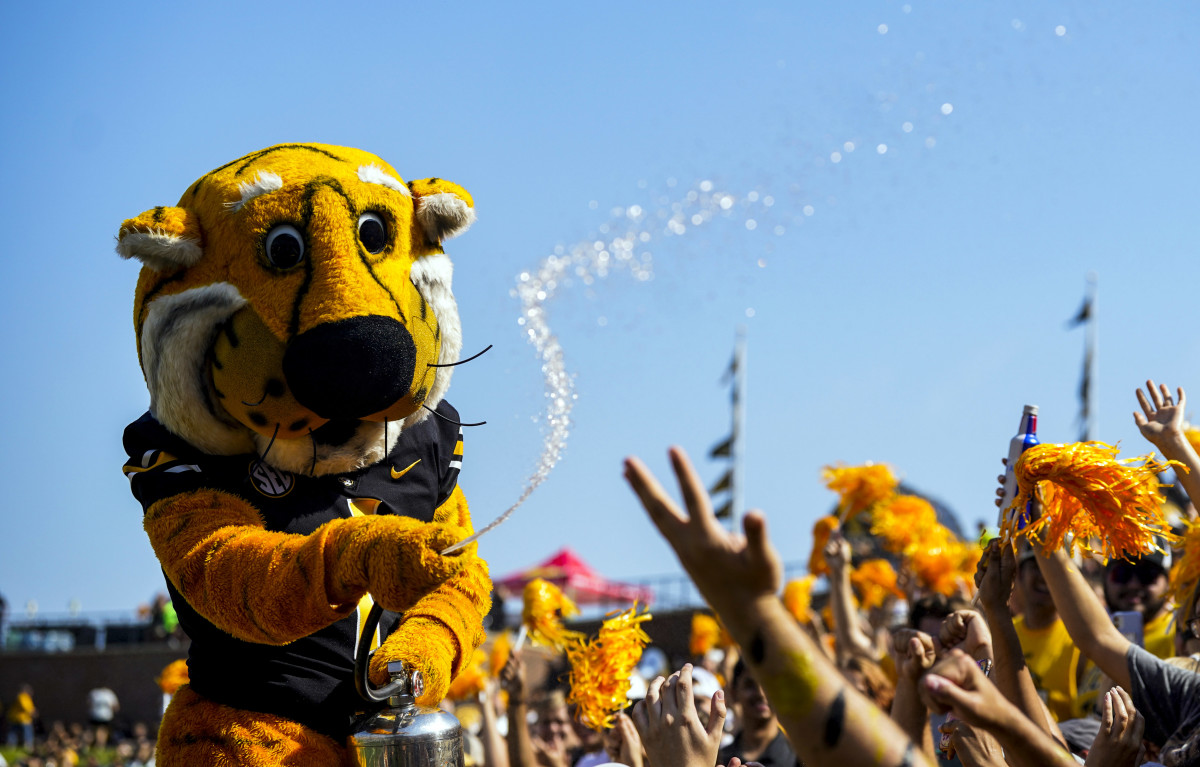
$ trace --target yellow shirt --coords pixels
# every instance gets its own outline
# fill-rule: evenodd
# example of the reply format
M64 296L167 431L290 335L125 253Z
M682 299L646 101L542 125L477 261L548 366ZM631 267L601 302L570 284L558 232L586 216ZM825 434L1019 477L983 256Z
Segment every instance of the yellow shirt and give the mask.
M1072 704L1077 694L1076 685L1080 655L1061 620L1057 620L1046 629L1034 630L1026 626L1023 616L1017 616L1013 622L1022 647L1024 658L1039 694L1056 720L1060 721L1074 717Z
M1158 658L1165 659L1175 656L1175 623L1172 619L1172 610L1164 608L1159 617L1144 625L1144 646L1146 650Z
M31 696L28 693L20 692L10 706L8 710L8 719L12 724L25 725L32 723L35 709Z

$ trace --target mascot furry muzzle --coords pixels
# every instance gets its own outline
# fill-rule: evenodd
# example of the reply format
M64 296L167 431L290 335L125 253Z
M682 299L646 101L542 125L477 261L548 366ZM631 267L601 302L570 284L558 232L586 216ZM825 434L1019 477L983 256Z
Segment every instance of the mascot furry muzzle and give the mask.
M315 145L281 145L245 157L205 175L188 189L175 207L154 209L122 224L117 252L143 261L134 311L140 358L151 396L151 409L163 424L209 453L231 455L254 451L281 469L318 474L350 470L376 462L387 452L388 423L393 434L421 419L443 398L461 349L461 330L451 286L452 268L440 242L465 230L474 219L473 200L461 187L437 178L407 183L377 156L353 149Z

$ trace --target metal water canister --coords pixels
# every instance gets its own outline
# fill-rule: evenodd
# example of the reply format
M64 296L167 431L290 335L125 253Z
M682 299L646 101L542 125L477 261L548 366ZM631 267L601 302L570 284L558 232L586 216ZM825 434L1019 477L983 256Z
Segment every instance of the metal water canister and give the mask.
M370 701L388 703L385 708L363 720L350 738L356 766L362 767L464 767L462 728L458 719L441 709L418 706L415 701L423 691L421 673L398 662L388 663L390 681L381 688L372 688L369 679L369 645L381 611L376 604L367 618L356 658L355 682L360 695Z

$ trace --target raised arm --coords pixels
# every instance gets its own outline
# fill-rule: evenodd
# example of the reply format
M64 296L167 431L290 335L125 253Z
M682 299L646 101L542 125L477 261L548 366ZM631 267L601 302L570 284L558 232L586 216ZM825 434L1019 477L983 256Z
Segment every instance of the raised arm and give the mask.
M647 468L636 457L625 460L625 476L653 521L670 544L702 595L721 617L765 691L796 753L811 767L823 765L932 765L884 713L848 684L795 622L777 595L782 579L782 562L767 537L765 522L760 513L750 512L744 519L745 538L726 532L715 519L706 490L681 448L673 448L669 455L684 499L686 513L670 498Z
M1126 656L1131 644L1114 626L1104 607L1079 570L1063 550L1051 552L1048 556L1038 555L1036 560L1053 598L1060 617L1077 648L1116 683L1126 689L1130 689L1130 676Z
M829 581L834 633L836 639L835 650L839 667L843 667L851 657L858 656L878 662L879 656L874 642L862 629L858 616L853 604L853 596L850 578L851 556L850 544L839 530L833 530L823 552L830 570Z
M922 678L921 692L930 708L939 713L950 712L969 724L982 727L995 736L1005 750L1005 755L1011 767L1042 767L1076 765L1074 759L1064 747L1058 743L1008 701L988 679L967 654L959 650L951 650Z
M898 679L890 713L890 717L921 750L931 762L936 760L930 725L928 709L918 690L920 678L935 663L935 648L933 638L922 632L910 629L902 629L895 632L891 638L893 655L896 661Z
M515 652L510 655L500 674L501 687L508 695L506 714L508 724L507 745L508 760L510 767L538 767L528 723L528 711L526 697L527 690L523 663Z
M989 543L977 568L976 579L980 603L991 632L994 664L991 678L1002 694L1024 714L1054 738L1061 739L1061 734L1037 692L1031 673L1025 662L1023 652L1008 606L1017 567L1015 555L1010 547L1001 546L997 539Z
M1142 412L1134 412L1133 417L1142 435L1169 460L1180 461L1187 469L1175 471L1180 483L1194 504L1200 498L1200 457L1185 436L1183 425L1186 405L1186 394L1182 387L1178 387L1174 397L1165 384L1156 385L1153 380L1147 380L1145 393L1140 389L1135 392Z

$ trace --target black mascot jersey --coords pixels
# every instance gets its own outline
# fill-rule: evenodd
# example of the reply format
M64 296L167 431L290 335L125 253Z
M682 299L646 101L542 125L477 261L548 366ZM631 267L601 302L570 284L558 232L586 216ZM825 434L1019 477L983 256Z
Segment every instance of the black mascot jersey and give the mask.
M432 416L402 432L386 460L355 472L314 477L281 471L262 462L257 455L217 456L202 453L165 429L149 412L126 428L123 441L129 460L123 468L144 511L159 500L195 490L214 489L238 495L259 510L266 530L307 535L329 520L367 513L404 515L429 523L436 508L447 500L455 489L462 461L462 436L457 411L443 400L436 409L443 418ZM287 717L341 741L349 734L354 715L369 707L355 692L353 670L360 625L370 607L369 598L347 617L302 639L280 646L253 643L235 638L212 625L187 603L168 580L167 586L181 626L191 640L188 661L191 688L212 700L234 707ZM399 616L386 610L380 624L378 642L395 628Z

